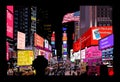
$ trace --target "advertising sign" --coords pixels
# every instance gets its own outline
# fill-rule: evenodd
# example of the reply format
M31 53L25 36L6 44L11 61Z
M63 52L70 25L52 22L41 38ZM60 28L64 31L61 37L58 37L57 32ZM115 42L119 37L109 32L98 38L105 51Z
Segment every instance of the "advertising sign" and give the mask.
M92 46L86 49L86 53L85 57L88 58L93 58L102 57L102 53L98 48L98 46Z
M51 37L51 41L55 42L55 37Z
M43 47L44 45L43 46L44 42L44 39L40 36L38 34L34 33L34 46L35 46Z
M45 39L44 42L44 46L47 50L49 48L49 44L48 40Z
M80 59L80 49L78 52L74 52L75 59Z
M17 49L25 49L25 33L19 32L18 30L17 35Z
M63 48L67 48L67 44L63 44Z
M63 34L63 37L67 37L67 33L65 31Z
M50 44L55 45L55 42L53 41L50 42L52 43Z
M104 38L99 40L99 49L104 49L110 47L112 47L114 44L114 39L113 34L110 35Z
M75 56L73 54L73 49L71 49L70 52L70 61L73 62L75 61Z
M62 30L65 31L68 29L65 27L63 27Z
M7 32L6 32L8 37L12 38L13 40L13 26L14 20L13 22L14 17L13 10L13 6L9 5L11 6L7 6L7 13L6 11L7 16L6 19L7 17L7 22L6 26L7 28Z
M81 59L85 59L85 49L84 49L80 51Z
M94 36L95 34L92 34L91 43L93 45L98 45L99 43L98 42L99 40L98 39L100 39L104 38L109 35L113 33L112 26L103 26L99 27L92 27L91 30L95 30L97 28L98 29L98 33L96 34L97 36L99 38L97 39L94 39ZM100 32L100 36L99 34Z
M113 48L107 48L109 49L102 50L102 60L113 60Z
M64 41L68 40L66 39L68 38L63 36L62 39Z
M96 45L97 47L98 43L98 40L103 38L113 33L112 26L103 26L101 27L93 27L89 28L83 35L80 35L82 36L78 39L80 42L78 46L81 45L80 49L84 49L84 48L92 45ZM74 42L73 47L75 48L75 44L77 45L77 43L75 43ZM76 51L78 50L74 49L73 50L77 50ZM77 47L76 46L76 48L77 48Z
M34 59L33 51L31 50L18 50L17 56L18 54L17 61L17 65L20 66L28 65L32 65L32 62Z
M73 43L73 51L76 52L80 50L80 41L78 39L77 41Z
M93 39L97 40L101 39L100 34L98 29L94 29L92 30L93 40L95 40Z
M67 41L63 41L63 44L67 44Z

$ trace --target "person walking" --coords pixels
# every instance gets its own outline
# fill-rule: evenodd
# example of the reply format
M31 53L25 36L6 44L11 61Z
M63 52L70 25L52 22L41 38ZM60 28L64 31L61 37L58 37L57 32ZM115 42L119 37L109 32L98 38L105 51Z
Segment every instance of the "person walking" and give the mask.
M45 70L48 65L48 60L42 55L38 55L37 57L33 62L32 66L35 70L36 72L36 76L45 76Z

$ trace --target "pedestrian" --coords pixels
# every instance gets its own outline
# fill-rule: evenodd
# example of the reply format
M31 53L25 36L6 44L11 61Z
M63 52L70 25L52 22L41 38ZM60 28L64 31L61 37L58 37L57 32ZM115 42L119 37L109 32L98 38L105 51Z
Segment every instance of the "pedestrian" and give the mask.
M48 65L48 60L42 55L41 55L37 56L37 57L33 62L32 66L35 70L36 72L36 76L45 76L45 70Z

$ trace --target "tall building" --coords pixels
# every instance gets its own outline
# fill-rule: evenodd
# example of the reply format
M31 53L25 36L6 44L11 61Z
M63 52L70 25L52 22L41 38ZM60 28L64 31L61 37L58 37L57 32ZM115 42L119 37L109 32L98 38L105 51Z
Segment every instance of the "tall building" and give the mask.
M52 30L51 24L44 24L44 28L43 29L44 33L43 33L45 38L50 42L51 38Z
M25 43L26 45L25 46L27 47L31 45L31 33L32 35L34 31L36 31L35 27L36 29L35 23L36 25L36 19L35 21L36 17L35 19L36 14L35 9L34 11L33 7L29 7L19 6L15 6L14 11L14 42L16 47L17 45L17 32L19 31L25 33L25 38L26 36ZM33 40L33 37L32 38Z
M112 7L110 6L80 6L80 14L81 12L80 17L80 35L82 35L85 31L86 33L87 29L93 26L111 26L112 24Z
M52 31L52 26L50 21L49 20L48 11L44 9L41 8L43 7L38 7L37 12L37 34L38 34L43 37L46 38L50 43Z

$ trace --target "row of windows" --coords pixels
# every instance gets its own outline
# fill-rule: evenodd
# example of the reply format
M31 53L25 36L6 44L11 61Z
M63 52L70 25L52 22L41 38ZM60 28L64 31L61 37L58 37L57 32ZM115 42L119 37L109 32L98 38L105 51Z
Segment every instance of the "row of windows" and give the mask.
M103 23L98 23L97 26L111 26L113 24L111 23L105 23L107 24Z

